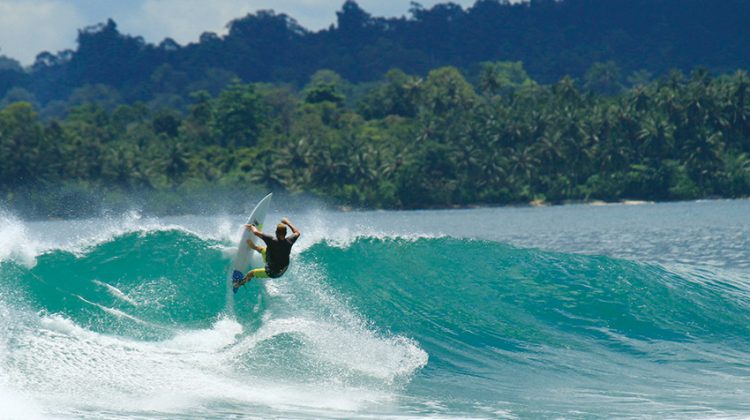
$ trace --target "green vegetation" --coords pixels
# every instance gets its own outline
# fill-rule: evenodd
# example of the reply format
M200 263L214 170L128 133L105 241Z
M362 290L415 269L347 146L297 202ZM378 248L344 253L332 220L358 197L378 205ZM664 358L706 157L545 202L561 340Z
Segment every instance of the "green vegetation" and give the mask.
M181 105L189 92L204 89L215 95L234 76L245 82L292 83L299 87L320 69L329 69L356 83L377 81L392 67L424 77L432 69L451 65L468 73L484 61L522 61L533 80L550 85L568 74L603 92L619 93L623 80L636 84L651 74L661 75L674 68L687 72L700 65L720 73L750 68L750 24L750 2L743 0L533 0L527 1L477 0L467 9L452 3L437 4L428 8L413 2L405 17L374 17L352 0L345 0L332 26L315 32L302 27L291 16L266 10L228 21L226 34L202 33L198 42L182 46L168 38L157 44L146 43L142 37L121 33L113 20L79 30L77 49L39 53L32 67L24 69L16 62L0 55L0 101L25 97L44 107L57 101L66 101L70 95L88 85L107 85L98 95L118 97L126 103L140 102ZM42 115L57 115L52 108Z
M743 72L712 78L706 70L695 70L688 78L677 70L658 80L622 91L612 89L612 65L605 63L591 69L582 88L569 76L549 86L532 82L520 63L483 63L470 82L454 67L437 68L422 78L393 69L378 83L351 84L332 71L318 72L302 90L285 85L247 84L236 80L215 96L205 91L193 92L188 110L138 103L116 105L105 86L90 86L87 95L96 97L72 108L63 119L42 120L28 102L13 102L0 110L0 197L11 206L31 192L64 188L75 196L86 191L106 191L109 198L146 191L155 194L177 191L186 195L220 189L260 188L330 197L337 204L358 207L413 208L543 201L641 199L664 200L750 196L750 78ZM179 212L178 203L167 207Z

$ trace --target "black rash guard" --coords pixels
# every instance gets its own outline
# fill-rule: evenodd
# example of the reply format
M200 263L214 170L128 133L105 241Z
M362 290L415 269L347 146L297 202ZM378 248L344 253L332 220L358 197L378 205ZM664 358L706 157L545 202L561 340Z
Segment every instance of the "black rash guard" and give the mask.
M290 262L290 255L292 247L298 238L295 234L282 240L278 240L277 238L265 234L261 234L260 238L264 241L267 247L266 254L266 271L270 278L280 277L286 270Z

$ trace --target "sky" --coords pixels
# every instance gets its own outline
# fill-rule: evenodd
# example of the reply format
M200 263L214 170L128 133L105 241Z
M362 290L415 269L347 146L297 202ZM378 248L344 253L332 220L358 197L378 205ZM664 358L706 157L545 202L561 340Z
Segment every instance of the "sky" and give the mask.
M325 28L336 21L336 11L340 10L344 0L0 0L0 54L16 59L25 65L32 64L37 54L43 51L56 52L66 49L74 49L78 29L103 22L110 18L116 21L120 32L136 36L143 36L147 42L157 43L169 36L181 44L197 41L202 32L225 33L227 22L262 9L271 9L279 13L285 13L298 21L302 26L312 30ZM359 0L358 5L374 16L406 16L410 7L410 0ZM451 0L465 8L472 6L475 0ZM425 8L446 0L419 0Z

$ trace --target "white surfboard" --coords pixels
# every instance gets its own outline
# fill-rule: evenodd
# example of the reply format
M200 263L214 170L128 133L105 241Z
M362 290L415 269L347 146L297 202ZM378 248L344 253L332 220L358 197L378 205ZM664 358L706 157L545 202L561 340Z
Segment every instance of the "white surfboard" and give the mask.
M251 268L260 268L266 266L260 254L248 246L247 240L251 240L255 245L263 245L262 240L243 227L243 233L239 243L237 252L232 262L231 279L240 281ZM246 224L253 224L257 226L259 230L263 230L266 214L271 202L272 194L271 192L259 202L251 213Z

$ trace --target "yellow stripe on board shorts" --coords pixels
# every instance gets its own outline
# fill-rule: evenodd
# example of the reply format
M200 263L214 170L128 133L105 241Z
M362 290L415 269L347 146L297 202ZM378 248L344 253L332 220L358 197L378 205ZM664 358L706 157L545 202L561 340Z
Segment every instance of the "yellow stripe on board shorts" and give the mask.
M250 271L253 273L254 278L269 278L268 274L265 269L266 268L260 268L256 269ZM263 258L264 263L267 262L267 257L266 253L267 249L266 247L262 247L261 250L262 260Z

